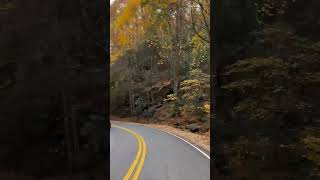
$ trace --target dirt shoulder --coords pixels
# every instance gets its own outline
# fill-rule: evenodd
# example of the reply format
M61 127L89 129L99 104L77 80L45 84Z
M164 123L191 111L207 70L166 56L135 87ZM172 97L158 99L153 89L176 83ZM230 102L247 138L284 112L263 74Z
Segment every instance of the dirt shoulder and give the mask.
M126 118L121 118L112 116L111 119L111 120L118 121L134 123L148 127L157 129L174 134L180 137L205 150L208 152L210 152L210 131L209 131L205 133L197 134L199 133L194 133L181 129L179 129L169 125L160 124L156 124L141 120L142 119Z

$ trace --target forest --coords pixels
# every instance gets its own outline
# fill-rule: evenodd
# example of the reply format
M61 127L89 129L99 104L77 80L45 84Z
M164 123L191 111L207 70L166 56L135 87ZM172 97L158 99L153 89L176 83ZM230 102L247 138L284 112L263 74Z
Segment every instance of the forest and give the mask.
M227 0L217 2L212 11L214 20L213 27L213 47L211 64L214 84L213 92L214 98L212 109L215 116L213 123L213 150L216 158L213 167L217 168L216 175L221 179L271 179L275 180L292 179L320 179L320 160L319 151L320 147L319 120L319 70L320 62L319 25L320 15L318 10L320 6L319 1L312 0L308 1L296 0L250 0L236 1Z
M20 0L0 0L0 120L0 179L8 180L13 179L44 179L59 176L53 179L63 179L79 173L86 177L90 175L100 176L104 179L108 174L105 162L107 154L107 146L108 142L105 137L108 128L106 119L107 99L105 69L107 64L104 60L106 56L104 32L108 29L107 23L103 18L107 11L103 2L69 0L65 1L37 0L28 1ZM92 148L95 143L96 149Z
M169 0L154 1L144 0L116 0L112 3L110 12L111 26L110 32L111 64L110 73L111 109L111 114L123 117L127 116L154 122L163 122L183 128L188 128L193 131L208 132L210 127L210 120L209 116L210 112L210 75L210 55L209 51L210 43L210 0L175 1Z
M260 179L307 179L319 179L320 174L319 93L320 76L319 72L320 48L319 37L320 23L319 2L315 0L237 0L215 1L210 10L210 0L140 0L115 0L111 7L111 43L111 77L110 82L111 98L111 114L122 117L133 117L133 122L143 118L152 123L166 123L175 127L201 133L212 131L212 147L215 158L210 166L217 171L213 174L220 179L239 179L243 180ZM213 100L210 103L210 94ZM209 86L212 81L213 87Z

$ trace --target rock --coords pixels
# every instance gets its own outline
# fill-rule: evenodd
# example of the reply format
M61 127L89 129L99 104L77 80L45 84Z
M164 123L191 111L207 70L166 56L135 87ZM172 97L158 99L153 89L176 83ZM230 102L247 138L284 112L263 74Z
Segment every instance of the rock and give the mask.
M186 128L190 130L190 131L194 133L199 131L199 126L198 126L195 124L189 124L191 125L187 125Z
M180 122L176 122L175 121L174 126L180 126L181 125Z
M152 123L158 123L159 121L159 119L157 118L153 118L151 119Z
M154 112L155 111L153 111L149 109L150 110L144 110L143 114L142 112L142 117L148 118L153 116Z
M160 103L156 105L155 108L156 109L160 108L161 106L162 108L162 104Z
M200 116L199 121L203 122L207 122L208 120L208 118L206 117L201 117Z

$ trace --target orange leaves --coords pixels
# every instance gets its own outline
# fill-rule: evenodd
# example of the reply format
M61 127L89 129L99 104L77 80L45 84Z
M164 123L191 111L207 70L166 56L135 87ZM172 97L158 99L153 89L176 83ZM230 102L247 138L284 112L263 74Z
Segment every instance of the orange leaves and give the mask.
M128 0L127 4L120 16L116 19L115 26L117 28L122 28L124 24L126 24L134 15L140 4L140 0Z
M123 45L128 45L129 41L129 40L128 36L124 35L125 34L120 34L117 39L118 39L118 44Z
M111 39L111 43L113 47L111 51L111 57L112 61L116 61L117 58L121 58L122 54L126 51L130 49L134 49L141 40L146 36L146 32L148 28L152 25L152 20L151 13L153 13L148 7L144 7L140 6L141 0L127 0L127 1L118 6L113 9L115 16L111 25L111 29L110 33Z
M114 18L113 17L113 22L111 24L111 29L110 33L111 39L111 43L113 47L111 51L111 62L113 62L120 58L124 51L131 48L132 47L134 42L132 38L133 38L133 31L132 27L134 26L133 23L135 20L136 14L138 9L140 5L140 0L127 0L129 1L124 2L123 0L122 5L114 6L113 12L117 12Z

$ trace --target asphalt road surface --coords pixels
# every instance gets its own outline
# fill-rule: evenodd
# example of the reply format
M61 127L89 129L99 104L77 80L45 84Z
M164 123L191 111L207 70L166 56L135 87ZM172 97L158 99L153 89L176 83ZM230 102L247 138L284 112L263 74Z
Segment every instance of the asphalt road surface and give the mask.
M111 180L139 179L140 180L210 180L210 160L208 154L205 155L194 147L186 142L174 136L158 130L135 124L120 122L112 122L112 126L110 136L110 150Z

